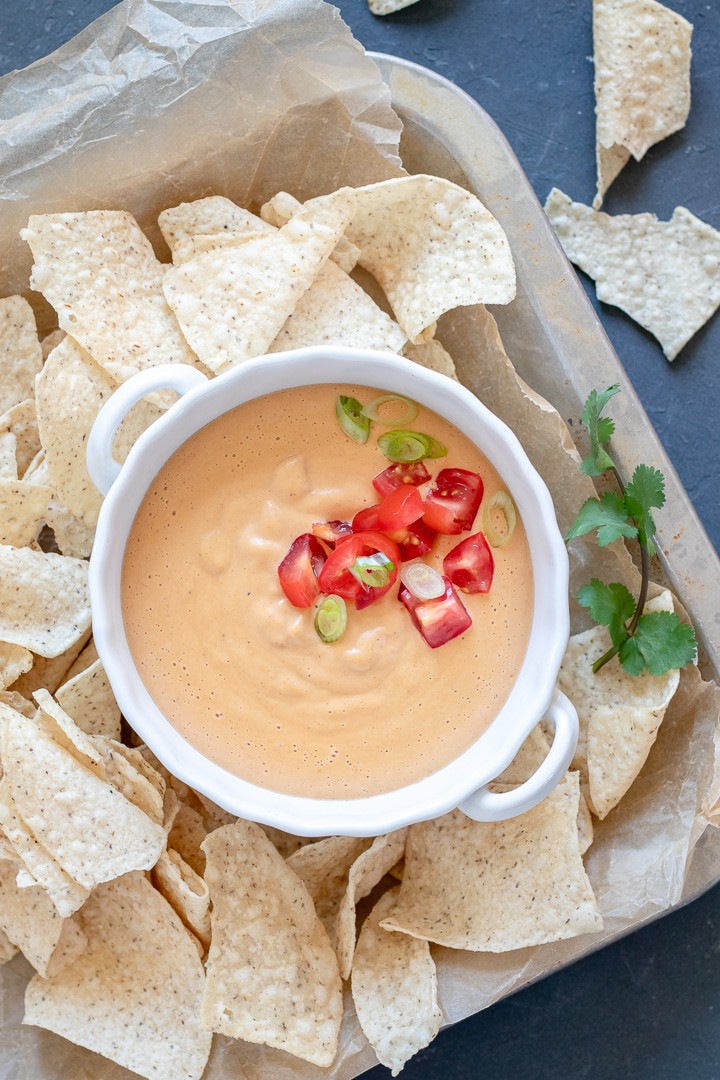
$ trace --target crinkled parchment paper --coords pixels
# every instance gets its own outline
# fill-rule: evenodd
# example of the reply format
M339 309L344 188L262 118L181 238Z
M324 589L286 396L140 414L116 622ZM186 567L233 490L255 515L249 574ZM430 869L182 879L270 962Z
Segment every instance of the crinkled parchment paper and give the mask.
M26 291L30 257L16 235L31 213L113 207L131 210L167 258L154 225L158 210L184 199L218 193L255 208L281 187L302 199L347 184L362 184L398 174L399 125L377 72L332 7L316 0L127 0L51 57L0 81L0 252L2 295ZM720 876L720 830L704 828L709 820L720 825L720 738L717 732L720 691L692 669L686 670L645 768L628 795L597 829L586 863L606 921L603 934L501 955L458 953L437 947L440 998L447 1022L455 1022L690 897ZM559 414L515 375L491 315L481 309L465 309L443 317L437 335L457 361L461 379L514 429L553 493L561 528L566 528L593 486L577 469L578 456ZM0 970L0 1080L118 1080L131 1074L46 1032L21 1026L23 990L30 968L19 956ZM376 1062L348 1003L336 1066L322 1071L279 1052L216 1037L207 1080L230 1078L354 1077ZM594 575L637 586L637 571L623 546L604 549L576 540L571 550L573 588ZM585 627L585 612L573 609L573 630Z

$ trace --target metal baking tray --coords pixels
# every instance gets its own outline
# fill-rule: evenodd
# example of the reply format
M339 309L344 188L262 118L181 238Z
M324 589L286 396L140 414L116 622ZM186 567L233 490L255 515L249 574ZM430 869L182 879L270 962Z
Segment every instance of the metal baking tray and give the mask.
M410 173L427 172L445 177L473 191L500 221L509 238L517 270L518 292L512 306L492 308L507 352L522 379L554 405L564 418L577 422L588 394L592 388L620 383L624 392L612 402L617 431L613 438L613 454L622 473L629 475L640 459L661 469L666 478L666 499L657 535L661 576L683 604L695 626L699 642L699 666L705 678L720 682L720 561L630 381L574 271L566 257L515 154L497 125L479 104L451 82L424 67L391 55L370 52L390 90L392 105L405 125L400 145L403 164ZM708 828L695 847L682 897L676 908L690 902L720 881L720 829ZM639 921L626 930L584 949L580 955L589 954L645 924ZM645 921L649 923L675 909L669 908Z

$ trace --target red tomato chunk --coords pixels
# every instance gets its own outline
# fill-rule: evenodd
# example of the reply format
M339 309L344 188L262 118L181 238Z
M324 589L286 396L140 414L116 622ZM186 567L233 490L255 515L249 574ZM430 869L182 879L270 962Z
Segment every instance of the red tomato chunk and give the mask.
M424 511L424 504L421 496L417 488L411 485L404 485L396 488L385 497L377 508L377 514L380 527L383 531L394 531L402 529L421 518Z
M326 552L319 540L309 532L301 535L294 540L288 552L278 567L278 574L281 586L290 603L299 608L309 608L320 592L318 579L325 563Z
M458 534L471 528L482 500L484 488L483 481L479 475L467 470L454 468L440 470L434 486L426 495L425 508L423 520L431 529L444 534Z
M356 532L356 534L340 543L327 559L319 578L319 590L324 593L338 595L347 600L354 600L358 608L367 606L384 595L397 579L400 561L400 553L397 546L390 538L379 532L373 531ZM362 585L349 570L359 556L371 555L382 552L393 564L388 585L381 588Z
M451 582L445 577L446 587L445 594L434 599L422 601L418 599L405 587L401 587L399 597L408 611L414 624L430 647L436 648L448 642L461 634L472 625L472 620Z
M483 533L479 531L463 540L448 552L443 561L443 568L446 576L457 588L469 593L488 593L492 584L494 569L494 560L491 550Z
M312 534L321 540L330 547L334 547L342 540L353 534L353 529L349 522L337 520L331 521L314 523L312 527Z
M415 463L397 463L384 470L373 478L372 483L382 498L402 485L409 485L418 486L430 480L432 476L422 462Z

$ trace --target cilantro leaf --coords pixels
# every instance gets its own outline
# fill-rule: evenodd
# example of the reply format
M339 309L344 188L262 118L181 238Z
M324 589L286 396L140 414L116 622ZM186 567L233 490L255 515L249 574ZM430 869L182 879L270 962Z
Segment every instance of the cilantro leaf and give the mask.
M626 489L625 502L629 514L636 521L638 528L638 540L647 549L650 556L654 556L656 548L651 538L657 529L650 508L662 508L665 502L664 477L660 471L647 465L638 465Z
M622 536L632 539L638 536L638 528L628 520L628 515L624 499L615 492L605 492L599 500L591 498L584 503L566 537L566 541L583 535L595 528L598 528L597 541L600 546L605 546Z
M620 648L620 660L624 669L630 674L638 674L646 667L651 675L661 675L672 669L679 668L694 660L697 654L697 644L693 628L681 622L674 612L661 611L645 614L639 619L634 636Z
M601 418L602 410L611 398L620 391L620 386L616 384L603 391L591 390L583 410L582 421L588 430L590 441L590 454L583 459L581 466L582 471L588 476L598 476L614 466L612 460L603 448L603 444L608 442L615 430L614 421L608 417Z
M582 587L577 594L578 602L587 609L595 623L608 627L613 646L618 650L627 640L628 636L625 622L633 616L635 608L635 601L628 589L620 583L606 584L597 579L592 579L590 583Z

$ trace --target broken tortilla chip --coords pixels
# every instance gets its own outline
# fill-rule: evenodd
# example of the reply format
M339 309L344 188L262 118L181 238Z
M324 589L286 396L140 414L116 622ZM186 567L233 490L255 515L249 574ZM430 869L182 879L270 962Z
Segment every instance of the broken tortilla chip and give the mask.
M207 964L207 980L203 1009L203 1022L212 1030L251 1042L277 1047L321 1067L330 1066L335 1057L343 1011L341 983L335 954L303 883L281 857L261 828L250 822L239 820L210 834L202 844L207 858L206 875L212 903L212 939Z
M121 714L102 664L99 659L58 688L56 695L57 702L81 730L91 735L104 735L116 740L120 740L120 720Z
M151 245L131 214L124 211L96 210L76 213L33 215L20 235L31 247L34 259L30 285L45 296L57 312L60 328L73 336L115 382L123 381L138 371L160 364L175 363L194 364L196 359L180 332L178 325L163 296L162 287L164 268L156 259Z
M690 74L692 25L680 15L654 0L594 0L593 11L596 117L597 194L592 206L601 207L604 194L631 156L639 161L651 146L685 126L690 107Z
M570 772L545 800L521 816L495 823L476 823L457 810L438 819L411 826L408 833L403 878L395 908L381 924L385 929L406 933L453 948L487 952L502 952L559 940L599 930L603 924L580 856L577 823L579 799L578 775Z
M0 415L15 405L33 396L35 379L42 366L42 355L33 312L29 304L20 295L0 299Z
M585 783L589 807L598 818L604 818L622 798L644 765L668 706L679 684L679 671L675 669L657 677L646 673L636 676L627 675L616 658L594 674L591 664L609 648L610 640L606 628L595 627L571 638L559 673L558 684L574 703L578 711L581 735L573 766L579 769ZM645 605L644 612L673 611L673 603L669 592L665 591Z
M204 364L216 373L247 359L264 353L295 309L300 297L311 285L350 220L354 205L354 191L343 188L332 195L307 202L282 229L237 245L224 245L166 270L163 288L168 302L175 313L186 337Z
M16 881L19 863L0 860L0 928L19 949L40 975L50 977L75 960L83 951L86 945L86 939L75 918L62 919L44 889L34 883L32 887L18 888Z
M26 989L24 1022L48 1029L151 1080L200 1080L209 1056L212 1035L201 1027L199 1017L204 977L196 946L172 908L141 873L131 873L99 887L90 898L79 917L89 945L79 959L48 980L33 978Z
M54 554L0 545L0 641L16 644L46 657L56 657L67 650L88 632L91 619L87 580L88 564L83 561Z
M598 299L620 308L658 339L668 359L673 360L688 341L711 317L720 305L720 233L682 207L676 208L670 221L659 221L654 214L620 215L613 217L571 200L557 189L553 189L547 199L545 210L569 259L595 280Z
M436 969L428 943L401 933L391 932L382 928L382 920L392 912L399 892L397 887L382 896L362 926L355 953L352 974L352 995L360 1025L378 1058L396 1077L408 1060L433 1040L442 1025L442 1013L438 1005Z

